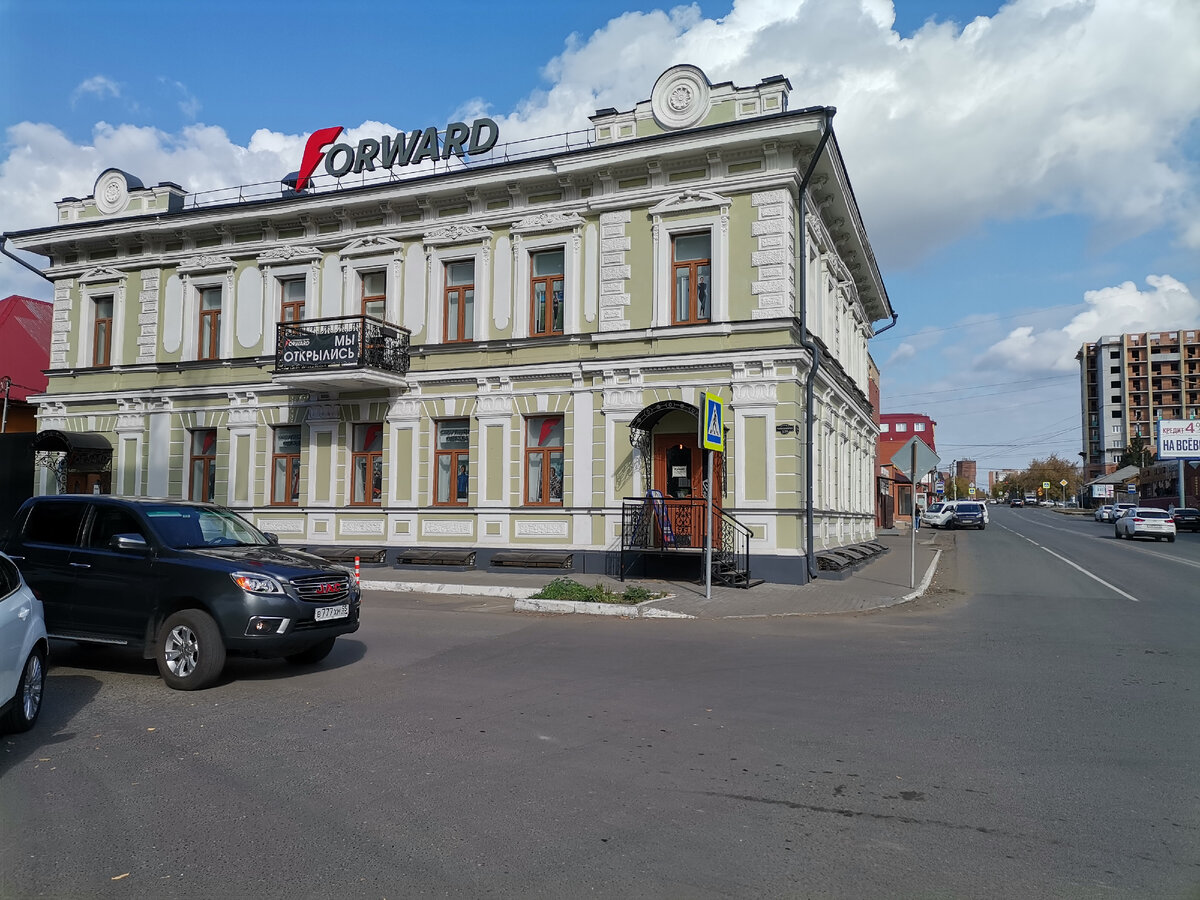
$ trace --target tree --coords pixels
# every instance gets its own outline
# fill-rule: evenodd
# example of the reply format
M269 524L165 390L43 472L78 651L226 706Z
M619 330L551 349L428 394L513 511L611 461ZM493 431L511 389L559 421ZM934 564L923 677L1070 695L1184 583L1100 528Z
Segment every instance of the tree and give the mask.
M1153 460L1153 454L1144 438L1139 434L1134 436L1124 450L1119 461L1118 467L1136 466L1140 469L1149 465Z

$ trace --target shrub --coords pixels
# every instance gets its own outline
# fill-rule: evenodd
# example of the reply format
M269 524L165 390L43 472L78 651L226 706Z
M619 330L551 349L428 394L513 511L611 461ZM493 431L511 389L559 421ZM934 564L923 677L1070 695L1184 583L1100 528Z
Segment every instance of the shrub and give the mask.
M620 594L614 592L601 585L585 585L566 577L557 577L532 596L536 599L546 599L632 605L651 599L654 595L644 588L635 586L630 587Z

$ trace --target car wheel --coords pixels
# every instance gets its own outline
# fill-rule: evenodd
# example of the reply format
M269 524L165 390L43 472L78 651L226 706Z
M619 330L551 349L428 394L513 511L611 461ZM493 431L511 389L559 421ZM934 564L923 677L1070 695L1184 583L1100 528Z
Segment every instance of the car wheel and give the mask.
M1171 543L1175 542L1175 536L1168 535L1166 539L1168 541L1167 542Z
M226 652L218 627L213 619L203 611L190 609L174 613L162 624L156 649L156 660L160 674L167 685L175 690L198 690L210 686L220 675L225 663Z
M307 649L284 657L288 663L298 665L308 665L318 663L328 656L334 646L336 638L330 637Z
M1122 537L1120 530L1118 528L1114 528L1114 531L1115 539L1120 540Z
M40 648L35 648L28 657L22 671L13 700L12 706L0 724L0 731L18 733L27 731L35 724L41 709L45 678L45 654Z

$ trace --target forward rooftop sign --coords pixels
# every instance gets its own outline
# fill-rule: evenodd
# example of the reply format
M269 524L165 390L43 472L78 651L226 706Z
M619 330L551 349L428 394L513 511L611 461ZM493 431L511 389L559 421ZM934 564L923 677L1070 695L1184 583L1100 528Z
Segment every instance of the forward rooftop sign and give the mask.
M448 160L451 156L462 157L486 152L495 146L499 135L498 125L490 117L476 118L470 126L462 122L451 122L446 126L443 137L436 126L378 138L364 138L355 146L345 143L335 143L344 129L340 125L321 129L310 135L305 147L295 186L297 192L304 190L316 168L323 160L326 173L334 177L341 177L351 172L375 171L376 166L386 169L429 161Z

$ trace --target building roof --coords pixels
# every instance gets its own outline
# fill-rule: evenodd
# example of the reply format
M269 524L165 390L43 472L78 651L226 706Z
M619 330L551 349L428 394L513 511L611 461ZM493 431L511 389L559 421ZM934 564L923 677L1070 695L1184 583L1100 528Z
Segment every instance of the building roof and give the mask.
M1136 466L1126 466L1112 473L1102 476L1086 483L1089 485L1096 484L1117 484L1137 477L1140 473L1140 468Z
M17 294L0 300L0 378L7 376L12 379L9 400L25 401L29 395L45 392L48 380L43 372L48 366L53 304Z

